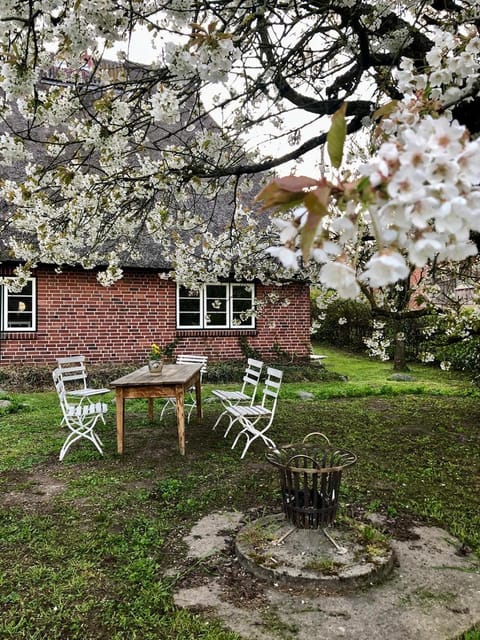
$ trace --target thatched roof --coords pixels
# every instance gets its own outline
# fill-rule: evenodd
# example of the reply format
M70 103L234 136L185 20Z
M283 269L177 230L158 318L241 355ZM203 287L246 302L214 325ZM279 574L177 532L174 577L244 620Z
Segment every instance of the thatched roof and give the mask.
M87 66L75 71L76 76L84 74L90 91L88 100L93 101L102 92L102 80L96 81L96 75L107 72L116 82L124 76L129 82L141 75L151 76L153 86L161 77L161 71L137 64L104 61L96 68L92 69ZM170 256L163 246L159 244L140 226L137 236L129 239L133 243L134 253L127 253L122 256L121 262L123 267L134 266L161 270L170 268ZM195 195L192 190L190 205L195 212L200 214L206 224L206 230L215 235L222 233L231 223L235 207L232 194L226 192L216 197L214 202ZM27 147L33 154L36 163L48 166L53 161L46 152L44 141L48 133L40 127L29 131L27 122L15 104L7 120L0 121L0 134L8 131L21 134L28 138ZM8 221L9 208L5 203L0 203L0 260L11 260L8 247L8 241L11 236L19 238L19 233ZM68 86L69 82L64 69L52 63L52 67L46 71L39 84L39 89L48 90L56 86ZM172 124L157 128L149 127L148 136L152 149L158 148L160 154L162 141L173 129ZM15 165L3 168L1 178L19 182L23 181L25 165L18 161ZM105 255L111 250L116 248L115 243L104 240L101 248ZM176 211L176 203L173 196L171 202L164 203L173 215ZM213 121L205 117L201 123L201 127L216 127ZM195 135L182 131L174 134L178 137ZM196 231L182 232L184 238ZM189 112L189 105L185 105L185 113ZM249 201L253 202L253 194ZM260 189L256 186L255 193ZM1 226L1 217L4 222Z

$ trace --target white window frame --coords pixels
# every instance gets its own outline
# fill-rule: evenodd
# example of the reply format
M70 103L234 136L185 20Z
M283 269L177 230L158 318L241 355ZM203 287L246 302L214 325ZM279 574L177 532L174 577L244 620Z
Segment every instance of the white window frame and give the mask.
M187 297L181 294L183 288L182 285L177 283L176 306L176 325L177 329L183 329L187 330L192 329L218 330L227 329L232 330L255 329L255 314L251 315L249 324L234 324L234 303L235 297L234 293L236 287L251 287L251 309L254 310L255 294L255 285L252 283L231 282L233 283L209 283L205 285L197 292L193 293L192 297L199 300L199 323L195 325L192 324L188 325L181 323L181 300ZM209 324L208 321L209 310L207 309L209 301L213 299L207 296L207 286L220 286L225 287L226 295L226 324Z
M0 327L1 331L6 332L29 332L36 331L37 323L37 285L36 278L29 278L28 281L32 286L32 291L31 296L21 292L14 292L8 289L8 281L14 281L15 277L4 278L5 284L0 285L1 308ZM9 310L9 302L14 298L31 297L31 310L24 312L31 320L27 326L10 326L9 315L15 312ZM21 311L16 313L22 313Z

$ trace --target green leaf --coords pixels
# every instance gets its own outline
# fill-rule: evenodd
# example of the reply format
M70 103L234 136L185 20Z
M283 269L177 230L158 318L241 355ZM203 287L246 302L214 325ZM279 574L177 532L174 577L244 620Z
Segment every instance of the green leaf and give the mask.
M337 170L340 166L342 161L344 145L346 137L346 112L347 106L345 102L335 113L332 118L332 124L327 135L327 150L332 164Z

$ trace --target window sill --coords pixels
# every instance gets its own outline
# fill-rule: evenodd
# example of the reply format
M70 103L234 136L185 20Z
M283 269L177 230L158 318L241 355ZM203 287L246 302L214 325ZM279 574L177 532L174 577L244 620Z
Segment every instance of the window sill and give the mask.
M187 329L184 328L176 330L176 337L190 337L194 336L203 337L221 337L252 336L256 336L258 332L256 328L240 329L224 329L226 328L218 329L214 329L210 328L206 329Z
M32 340L37 339L37 332L34 330L17 331L13 330L5 331L0 332L0 340Z

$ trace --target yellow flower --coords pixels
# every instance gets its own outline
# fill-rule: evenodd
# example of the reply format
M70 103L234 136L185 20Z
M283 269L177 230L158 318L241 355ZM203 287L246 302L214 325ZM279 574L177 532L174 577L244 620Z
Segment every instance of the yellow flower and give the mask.
M159 345L155 343L154 342L151 346L150 357L153 359L158 359L162 357L162 350L160 346L159 348Z

